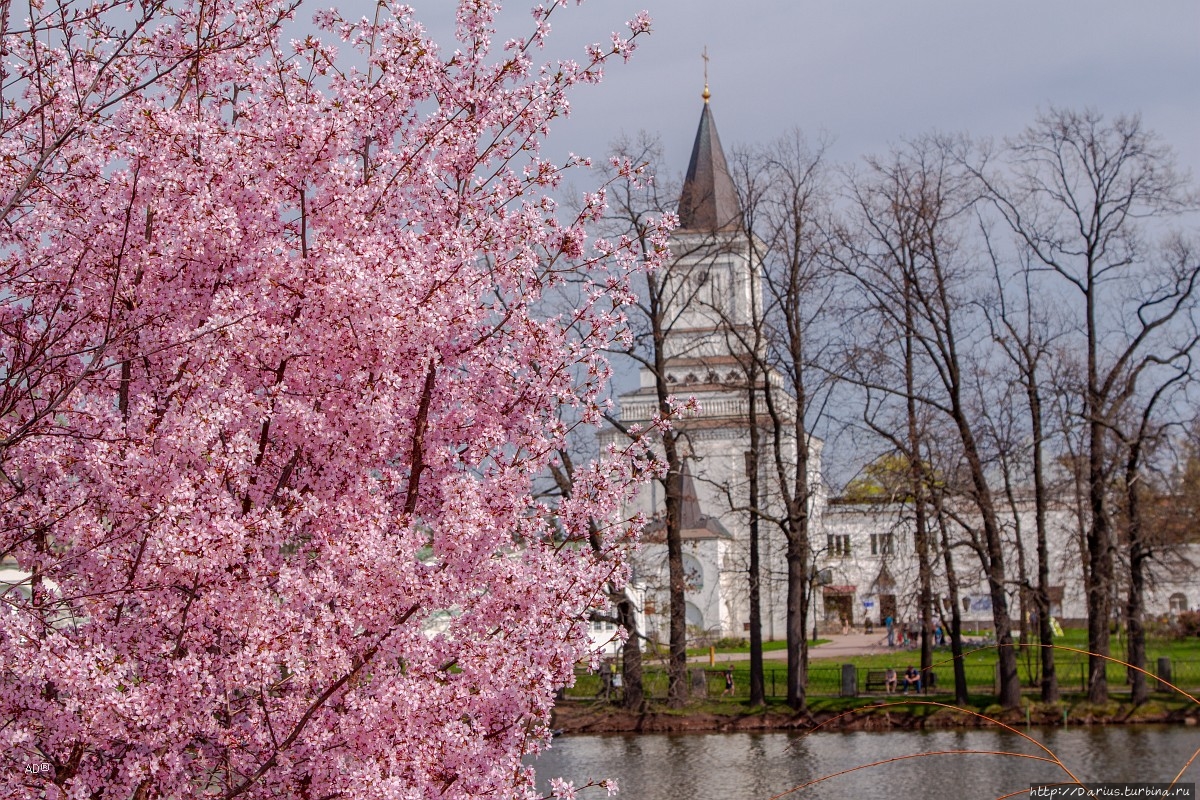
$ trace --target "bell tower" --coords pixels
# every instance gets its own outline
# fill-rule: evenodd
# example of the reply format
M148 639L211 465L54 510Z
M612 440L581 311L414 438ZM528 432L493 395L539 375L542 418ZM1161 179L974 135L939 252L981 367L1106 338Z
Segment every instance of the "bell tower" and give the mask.
M762 308L760 266L757 256L763 249L744 231L742 206L719 138L710 103L711 95L706 80L701 114L679 202L679 226L671 238L672 261L663 273L667 287L664 323L671 330L666 342L668 381L680 383L725 383L732 370L736 372L745 354L752 323Z
M640 388L620 396L620 423L645 425L658 412L658 379L666 380L668 391L682 400L694 396L699 410L674 420L686 481L683 540L685 560L691 558L702 578L688 589L688 624L715 635L742 636L749 622L747 571L749 545L747 451L750 446L747 368L755 346L755 321L763 314L761 244L746 232L739 195L718 135L706 80L700 118L678 203L679 225L670 238L671 259L657 275L662 291L662 376L647 363L639 372ZM651 630L666 631L666 562L661 527L656 523L647 528L645 546L635 562L635 575L645 582ZM762 603L765 635L770 638L785 631L785 593L775 580L764 580ZM768 575L784 575L782 559L785 548L775 531L760 531L760 553ZM652 520L660 517L663 507L657 486L650 484L637 501ZM762 388L756 388L758 425L764 425L766 407ZM791 398L780 392L776 408L784 417L793 412ZM778 511L776 499L763 495L758 503L772 514ZM774 373L764 374L760 363L756 384L779 379Z

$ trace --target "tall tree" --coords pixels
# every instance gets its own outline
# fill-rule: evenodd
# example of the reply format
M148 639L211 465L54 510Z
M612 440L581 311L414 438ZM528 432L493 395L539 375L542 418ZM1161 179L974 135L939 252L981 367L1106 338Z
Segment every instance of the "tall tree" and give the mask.
M1049 528L1048 516L1053 491L1048 485L1046 411L1047 373L1047 361L1051 359L1051 349L1058 335L1051 329L1046 313L1037 306L1034 299L1034 284L1030 270L1022 268L1014 281L1002 274L999 260L989 246L995 274L996 290L996 309L986 309L994 339L1016 371L1016 384L1024 396L1024 417L1027 423L1029 457L1027 471L1012 463L1022 459L1014 452L1002 461L1014 521L1018 523L1020 516L1012 484L1018 475L1032 480L1037 581L1031 587L1023 575L1022 592L1033 597L1039 647L1040 696L1043 703L1058 702L1059 696L1051 618ZM1010 298L1006 287L1013 282L1019 287L1016 298ZM1023 555L1023 537L1018 529L1016 539ZM1006 451L1020 449L1016 442L1010 441Z
M823 148L810 148L802 133L796 129L762 149L737 154L733 173L741 196L744 230L752 253L748 265L754 290L751 320L738 324L726 316L726 334L744 356L748 402L755 415L751 424L752 450L763 444L771 478L771 492L755 492L751 513L774 521L784 536L786 572L787 703L799 711L806 705L808 651L807 622L810 611L815 500L819 486L820 442L811 431L831 387L830 371L817 367L821 352L821 328L830 307L829 263L825 243L830 202ZM760 406L766 414L761 424L757 415Z
M630 310L632 338L619 347L620 352L634 361L652 377L656 416L662 420L675 420L680 414L674 404L675 388L669 380L672 332L682 330L681 317L698 304L699 286L685 275L673 275L670 270L650 270L640 278ZM661 532L667 546L669 625L668 696L670 705L681 708L688 697L686 637L686 607L682 536L683 481L687 451L686 431L677 424L659 425L654 432L666 470L658 479L665 498ZM615 142L612 150L619 163L645 165L645 175L643 179L613 181L604 223L613 234L637 243L643 251L650 252L657 248L665 253L665 246L654 241L664 215L672 213L678 196L668 189L669 184L657 174L661 161L661 145L653 138L641 133L635 139ZM642 435L611 416L609 422L629 435ZM688 253L671 252L673 262Z
M153 3L121 8L70 2L31 8L32 28L18 29L4 7L4 158L0 163L0 348L5 362L0 553L29 575L30 599L6 598L0 621L0 795L96 798L506 796L533 790L521 757L545 743L551 701L587 650L586 617L621 570L629 529L611 520L632 491L637 462L624 452L576 472L573 496L552 509L534 499L531 484L569 433L558 412L572 405L584 425L600 420L606 348L618 337L625 284L643 255L624 243L589 243L587 226L603 212L603 195L593 195L580 216L559 218L549 197L561 171L536 155L543 132L564 110L566 86L598 79L603 62L629 52L648 19L577 64L540 70L532 59L558 6L537 9L534 34L492 53L495 6L464 1L458 10L458 50L444 55L406 10L368 24L319 15L372 65L356 71L314 36L285 47L277 29L294 7L264 0ZM537 313L538 297L579 270L594 271L594 288L568 316Z
M1128 643L1127 652L1132 703L1139 704L1149 700L1149 687L1145 676L1146 657L1145 594L1150 578L1152 559L1171 545L1168 532L1156 524L1154 509L1161 491L1151 478L1151 459L1155 450L1162 450L1169 431L1184 424L1178 417L1179 412L1191 413L1182 392L1192 381L1192 353L1200 341L1194 328L1191 338L1183 338L1179 352L1152 364L1146 364L1141 372L1150 374L1131 374L1124 382L1122 408L1113 425L1120 460L1114 514L1118 541L1123 545L1128 576L1124 609ZM1145 385L1139 396L1132 396L1140 385Z
M973 277L970 262L961 249L976 197L970 174L956 165L956 142L936 137L926 137L899 147L886 159L868 159L867 175L851 184L858 227L849 239L851 270L871 311L900 333L899 343L907 348L909 342L930 374L922 383L919 402L943 415L954 431L968 478L971 503L977 512L982 535L977 550L988 585L997 640L1001 704L1013 708L1019 703L1020 693L1007 592L1007 570L1001 524L989 474L989 464L971 402L971 339L963 332L971 329L967 299ZM906 389L876 385L877 390L916 394L918 383L905 380Z
M1119 411L1122 381L1132 370L1176 350L1180 319L1192 315L1196 299L1198 270L1196 263L1175 264L1152 244L1147 222L1164 225L1195 204L1195 197L1184 178L1175 171L1171 151L1133 115L1106 121L1099 112L1051 108L1006 148L1002 171L985 167L976 171L1030 261L1070 315L1082 362L1075 390L1079 424L1082 428L1082 478L1086 498L1085 535L1090 701L1105 702L1108 696L1106 669L1115 586L1114 551L1110 486L1115 466L1111 428Z

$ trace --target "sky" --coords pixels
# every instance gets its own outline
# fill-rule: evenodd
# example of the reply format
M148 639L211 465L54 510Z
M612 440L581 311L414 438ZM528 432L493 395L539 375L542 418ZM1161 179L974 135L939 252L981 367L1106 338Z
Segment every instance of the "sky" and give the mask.
M580 87L572 96L573 114L553 130L543 153L560 161L568 152L603 158L614 140L644 130L661 138L667 172L676 179L686 168L703 103L704 65L701 55L707 48L712 110L724 149L766 144L797 127L812 141L828 140L830 160L847 163L880 153L906 138L930 132L961 133L997 140L1018 134L1046 107L1093 108L1110 117L1135 112L1177 152L1179 166L1200 180L1200 0L1002 0L741 0L736 4L711 0L592 0L555 11L548 58L581 57L585 43L601 42L643 8L654 18L653 34L642 40L630 63L612 65L601 85ZM410 0L432 37L453 48L453 0ZM506 7L496 42L527 32L529 3L519 0ZM825 466L837 473L835 452L841 451L843 479L861 464L862 456L830 439ZM637 385L633 370L618 368L616 384L620 392ZM346 14L373 14L371 0L341 7ZM570 178L571 187L587 188L586 175Z
M1009 0L985 3L974 0L743 0L736 4L711 0L593 0L556 11L550 56L581 55L584 43L601 41L641 9L650 11L655 27L628 64L611 66L602 85L582 87L574 95L572 116L553 131L546 150L554 157L570 152L601 157L616 137L644 130L661 137L669 170L684 171L701 109L705 66L700 54L707 48L712 110L725 148L766 143L797 127L811 139L828 138L832 159L849 162L887 149L891 143L926 132L963 133L998 139L1019 133L1046 106L1093 107L1108 116L1136 112L1176 150L1180 165L1200 176L1200 3L1195 0ZM417 16L441 42L449 42L454 4L449 0L415 0ZM529 3L518 1L505 8L500 37L525 30ZM368 10L370 0L354 0Z

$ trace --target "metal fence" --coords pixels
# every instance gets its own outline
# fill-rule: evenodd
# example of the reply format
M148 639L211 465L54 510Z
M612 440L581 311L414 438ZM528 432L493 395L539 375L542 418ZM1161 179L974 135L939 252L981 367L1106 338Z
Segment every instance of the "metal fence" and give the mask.
M711 667L689 664L690 695L717 698L725 697L725 666ZM581 668L576 671L576 685L566 691L566 696L580 699L620 695L620 680L607 679ZM815 666L808 670L807 694L811 697L835 697L843 695L843 672L841 666ZM991 663L971 664L964 664L965 679L971 693L994 693L997 681L995 665ZM1181 689L1200 689L1200 661L1169 660L1169 680ZM1087 663L1071 661L1056 665L1060 688L1065 691L1087 691ZM787 689L786 663L769 661L764 667L764 692L767 698L785 698ZM647 699L666 700L668 692L668 678L665 670L657 666L648 666L644 673L643 686ZM935 668L933 685L928 690L934 693L951 693L954 685L953 665L945 664ZM880 686L867 687L868 672L883 672L883 669L857 668L855 677L856 691L859 695L886 694ZM1114 663L1109 669L1110 688L1117 692L1126 682L1126 666ZM746 671L740 668L736 673L733 699L746 699L749 695ZM1022 671L1022 682L1027 686L1037 686L1036 674L1032 676ZM1151 691L1170 691L1152 678L1150 684ZM1149 665L1149 671L1157 676L1159 665L1156 660Z
M1159 684L1158 677L1162 678L1182 689L1200 688L1200 661L1151 658L1147 660L1146 669L1152 690L1170 691L1168 687ZM1060 687L1067 691L1086 691L1088 683L1088 662L1080 658L1057 661L1055 671ZM1113 660L1107 663L1106 676L1111 690L1131 682L1130 669L1124 664ZM1018 661L1018 669L1023 685L1034 686L1039 684L1041 675L1040 664Z

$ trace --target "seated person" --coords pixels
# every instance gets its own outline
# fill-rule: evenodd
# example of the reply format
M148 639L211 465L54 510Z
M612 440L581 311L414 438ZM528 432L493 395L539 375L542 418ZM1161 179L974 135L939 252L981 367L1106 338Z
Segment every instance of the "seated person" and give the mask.
M897 674L895 670L889 667L885 673L885 690L887 694L894 694L897 688Z
M906 670L904 674L904 694L907 694L910 686L914 687L915 691L919 693L921 690L921 678L920 674L911 664Z

